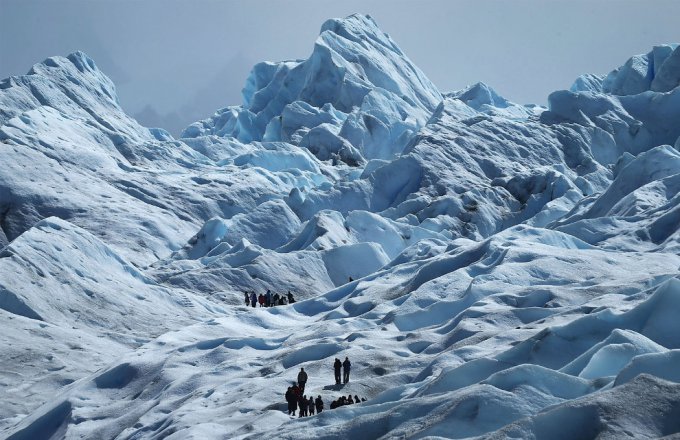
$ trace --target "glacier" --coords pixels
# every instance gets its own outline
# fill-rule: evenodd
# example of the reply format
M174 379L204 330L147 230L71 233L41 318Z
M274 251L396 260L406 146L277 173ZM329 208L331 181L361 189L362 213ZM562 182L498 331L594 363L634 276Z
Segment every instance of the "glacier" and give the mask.
M583 74L567 89L550 94L547 107L515 104L481 81L458 91L440 91L370 16L357 14L324 22L308 59L258 63L245 81L242 101L186 128L177 140L161 128L144 128L123 111L110 79L82 52L47 58L25 74L0 81L0 403L0 437L15 440L46 438L150 439L359 438L670 438L680 434L680 98L680 46L666 43L629 59L606 75ZM308 372L307 393L324 398L326 411L313 417L290 418L283 395L302 366ZM242 292L261 292L294 293L296 303L268 308L245 307ZM352 380L338 387L331 378L334 357L352 359ZM330 401L347 394L365 396L366 402L329 410Z

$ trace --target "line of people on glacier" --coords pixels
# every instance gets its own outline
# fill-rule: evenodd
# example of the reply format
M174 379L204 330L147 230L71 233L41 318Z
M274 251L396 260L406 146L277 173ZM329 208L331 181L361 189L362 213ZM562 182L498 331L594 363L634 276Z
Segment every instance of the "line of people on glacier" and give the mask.
M280 294L276 293L272 294L269 288L266 293L258 296L254 291L250 292L244 292L244 298L246 307L251 305L254 309L259 304L260 307L272 307L282 305L292 304L296 302L294 296L289 290L287 294Z
M324 402L319 394L315 400L310 394L309 398L304 392L308 379L308 375L302 366L298 374L297 381L292 386L288 388L284 396L287 403L288 414L294 416L297 410L299 418L321 413L324 408ZM347 356L342 363L337 357L333 365L336 385L340 385L340 372L342 368L344 384L348 383L351 369L351 362ZM366 401L366 398L361 399L355 393L354 398L350 393L347 397L342 396L332 402L329 408L334 409L338 407Z

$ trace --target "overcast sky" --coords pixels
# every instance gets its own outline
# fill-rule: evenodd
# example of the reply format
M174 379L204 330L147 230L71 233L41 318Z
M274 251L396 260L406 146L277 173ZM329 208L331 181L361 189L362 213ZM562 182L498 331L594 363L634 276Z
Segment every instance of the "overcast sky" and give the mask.
M0 0L0 77L27 73L31 65L53 55L64 55L83 49L116 84L125 110L147 125L161 125L175 133L186 124L212 114L217 108L241 103L240 91L254 62L308 57L323 20L358 12L370 14L442 91L456 90L483 80L507 98L518 103L545 103L549 92L568 87L580 73L605 73L621 64L632 55L649 51L654 44L680 42L680 1L580 0L463 1L367 0L357 1L287 0L117 0Z

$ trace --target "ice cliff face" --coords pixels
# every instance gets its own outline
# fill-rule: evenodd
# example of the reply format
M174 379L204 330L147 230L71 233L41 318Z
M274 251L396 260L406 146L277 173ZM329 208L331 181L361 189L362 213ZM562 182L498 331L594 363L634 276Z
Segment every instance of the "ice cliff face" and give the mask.
M113 84L84 53L46 59L24 75L0 82L0 395L0 433L8 438L378 438L382 437L513 438L660 437L677 433L680 284L680 125L678 45L658 46L605 76L583 75L568 89L550 94L548 109L509 102L483 82L443 95L368 16L355 15L325 22L308 60L256 64L243 89L244 102L189 126L178 140L160 129L142 127L120 109ZM309 373L308 391L329 403L341 393L368 397L368 402L293 421L283 411L283 393L301 366ZM295 292L298 303L266 310L243 307L243 291ZM350 356L354 374L350 384L335 389L329 380L333 357Z

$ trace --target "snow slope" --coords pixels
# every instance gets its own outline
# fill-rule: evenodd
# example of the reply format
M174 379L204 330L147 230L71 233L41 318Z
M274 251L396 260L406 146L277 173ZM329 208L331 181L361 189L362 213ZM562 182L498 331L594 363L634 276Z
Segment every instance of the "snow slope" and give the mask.
M441 93L369 16L356 15L324 22L309 59L255 65L243 90L244 102L189 126L178 140L160 129L142 127L120 109L113 84L84 53L46 59L25 75L0 82L0 380L0 437L16 440L40 438L170 439L245 438L652 438L680 434L678 356L680 348L680 189L678 45L658 46L605 76L584 75L568 90L552 93L548 109L511 103L483 82L455 92ZM300 420L286 415L283 394L302 366L309 374L306 392L324 397L326 412ZM243 291L294 293L297 303L268 309L244 306ZM346 356L353 360L351 382L337 386L331 377L333 359ZM329 411L330 402L344 393L368 398L366 402Z

